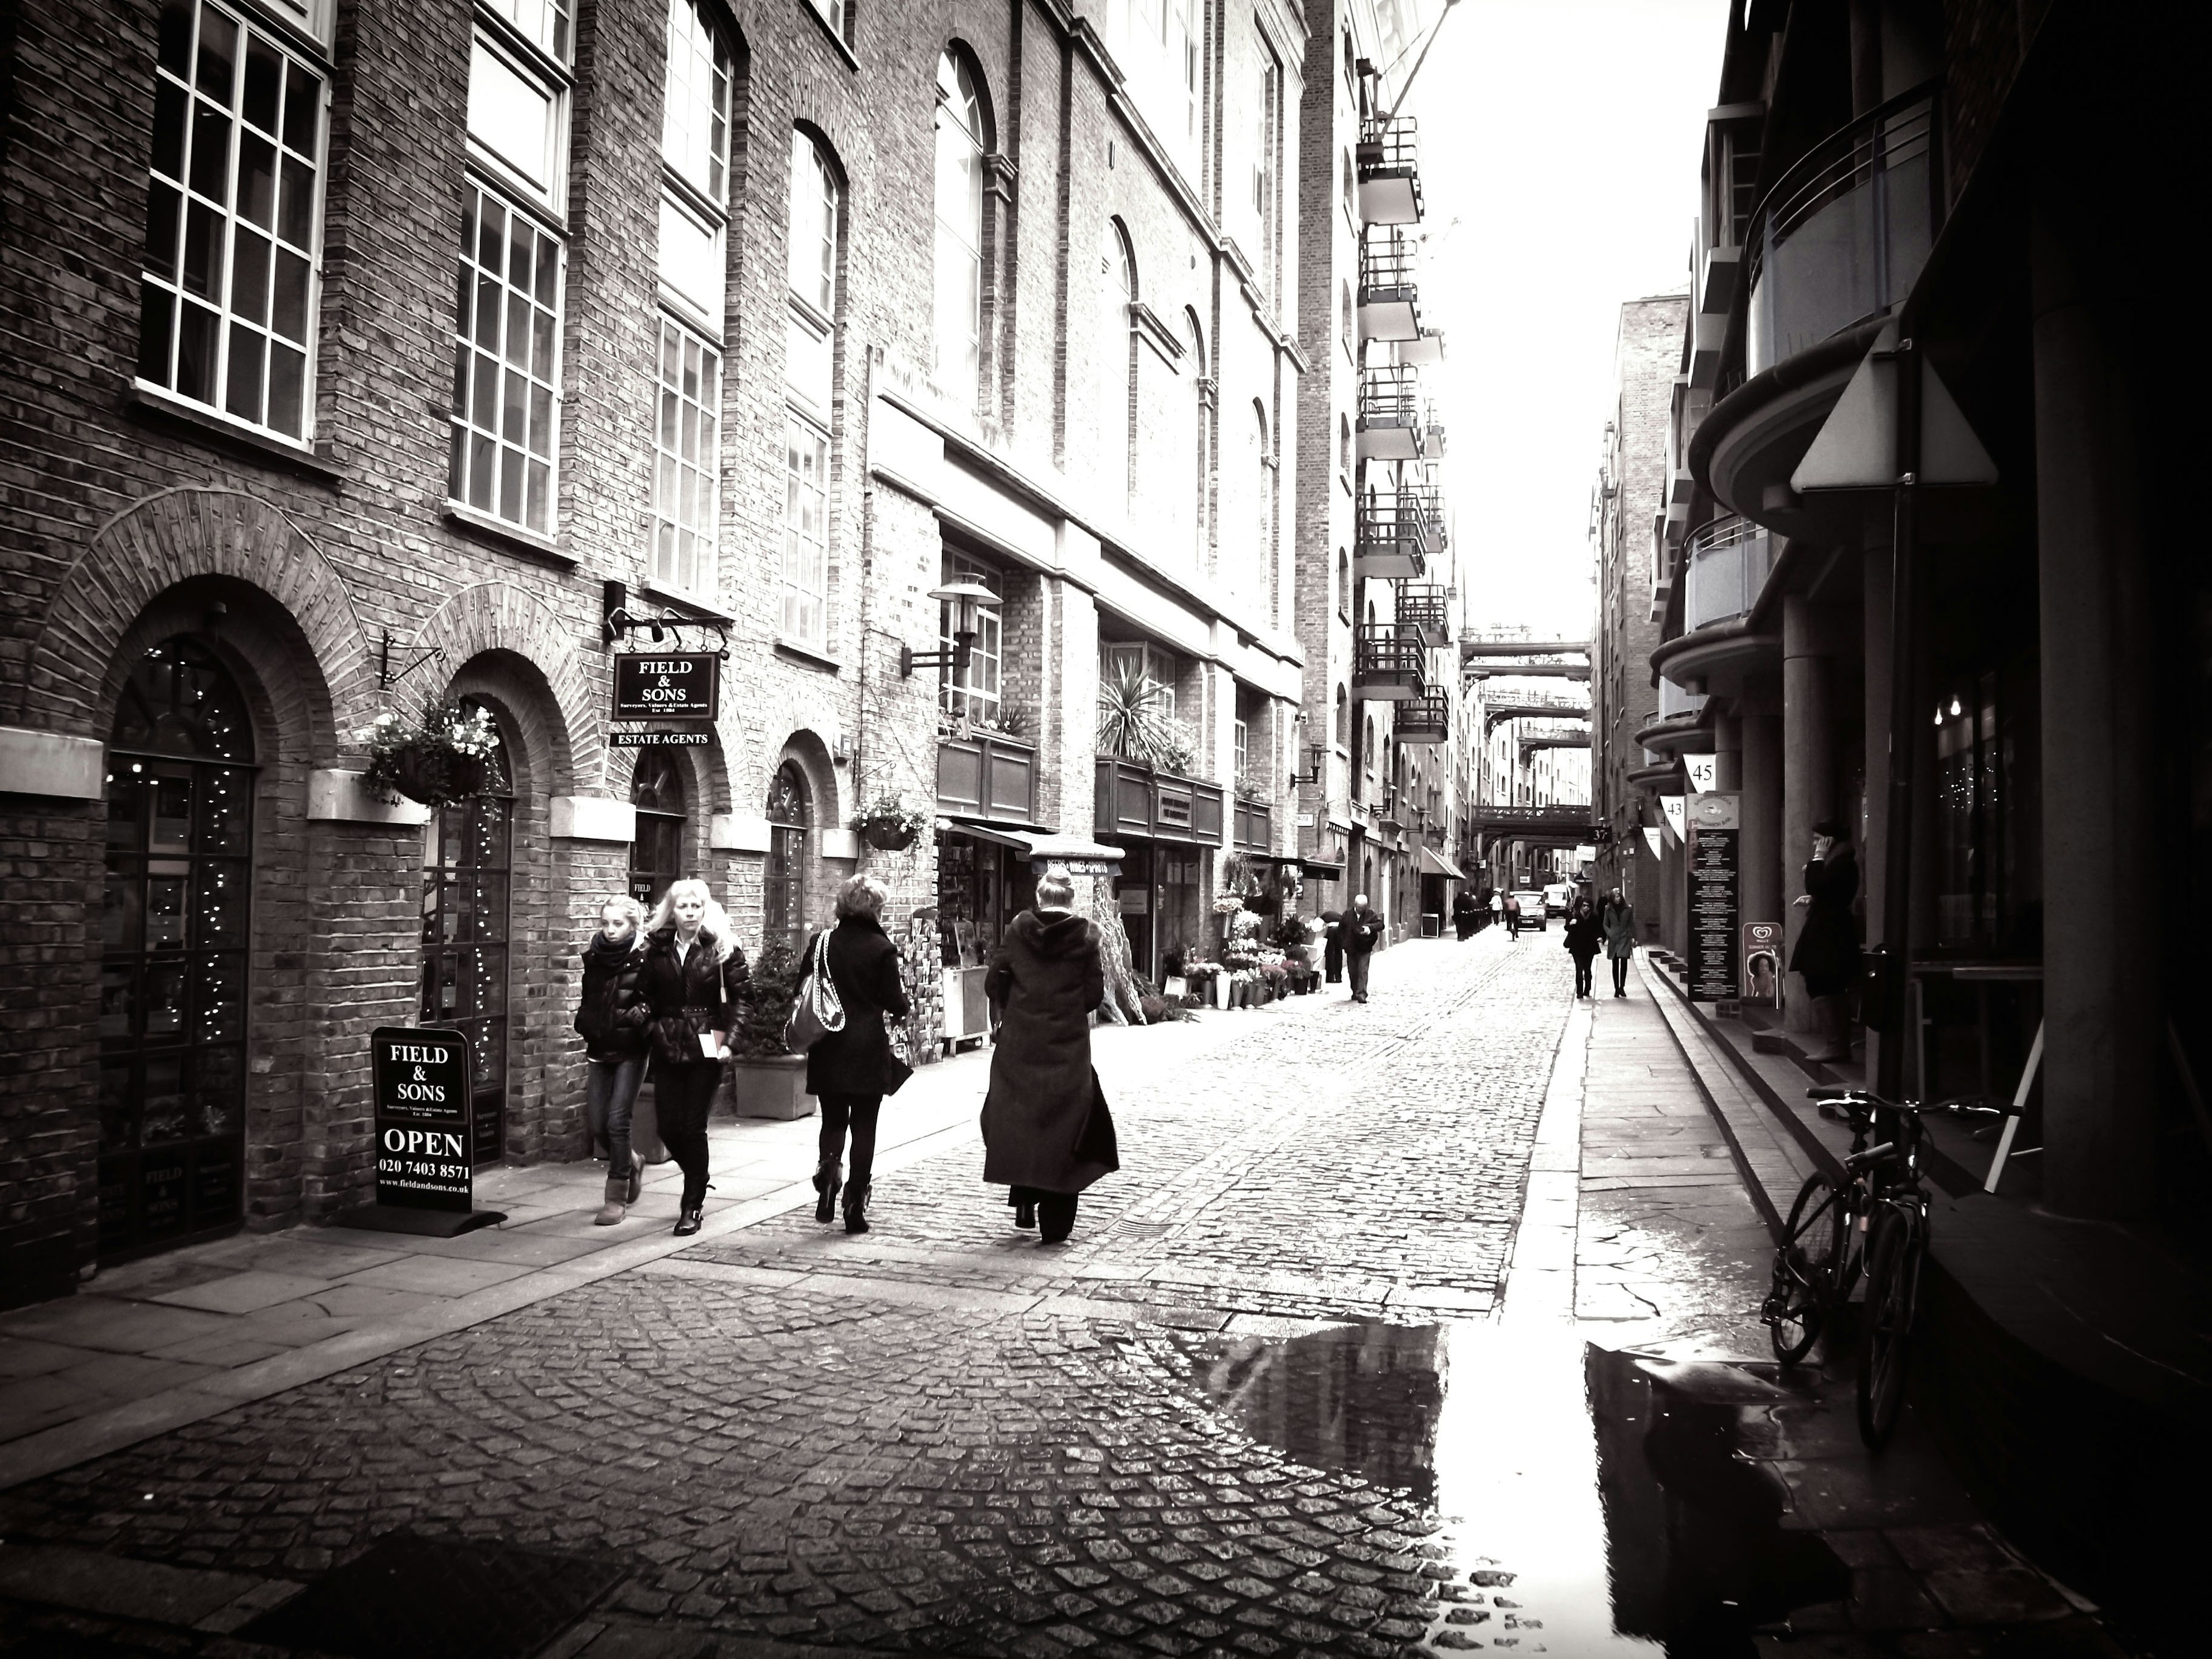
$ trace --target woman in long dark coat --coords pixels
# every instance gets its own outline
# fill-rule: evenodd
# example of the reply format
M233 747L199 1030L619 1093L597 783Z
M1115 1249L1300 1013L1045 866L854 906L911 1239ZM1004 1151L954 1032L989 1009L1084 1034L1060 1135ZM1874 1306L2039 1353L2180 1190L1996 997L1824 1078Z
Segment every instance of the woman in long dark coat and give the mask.
M1036 1220L1044 1243L1062 1242L1073 1229L1080 1191L1120 1166L1114 1125L1091 1060L1090 1018L1104 999L1105 981L1097 926L1072 913L1073 883L1054 872L1038 879L1035 909L1024 912L1008 927L986 980L987 994L1005 1011L994 1049L988 1090L981 1114L986 1182L1007 1184L1020 1227Z
M823 956L844 1015L843 1026L817 1041L807 1054L806 1090L819 1098L822 1122L818 1146L817 1221L830 1222L842 1185L844 1227L847 1233L866 1233L879 1109L884 1096L898 1090L911 1072L891 1049L884 1017L902 1018L909 1012L897 951L880 926L880 912L888 895L884 884L866 874L851 877L840 889ZM800 983L802 994L813 972L818 934L809 941ZM841 1164L848 1127L851 1139L850 1182L840 1182Z
M1860 885L1856 860L1840 822L1826 819L1814 827L1814 858L1803 868L1806 892L1794 902L1809 908L1790 961L1790 969L1802 976L1819 1031L1820 1052L1806 1056L1813 1061L1848 1061L1852 1058L1848 994L1859 972L1861 960L1856 920L1850 908Z
M1587 896L1577 898L1565 926L1565 946L1574 959L1576 972L1576 994L1579 999L1592 995L1592 963L1602 947L1602 929Z
M688 878L672 883L653 916L638 986L647 1008L659 1133L683 1172L683 1188L675 1236L690 1236L702 1225L709 1164L708 1121L714 1094L720 1084L738 988L749 977L748 964L732 934L728 918L704 882Z

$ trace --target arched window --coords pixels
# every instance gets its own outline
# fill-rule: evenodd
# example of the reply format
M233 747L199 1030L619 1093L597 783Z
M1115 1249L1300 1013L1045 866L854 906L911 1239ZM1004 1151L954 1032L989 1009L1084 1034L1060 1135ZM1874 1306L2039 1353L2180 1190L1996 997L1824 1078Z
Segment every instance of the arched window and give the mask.
M768 794L765 814L769 824L769 843L763 876L763 945L784 944L795 950L805 944L807 909L805 887L805 842L810 817L808 793L804 775L795 763L785 762L775 772Z
M1187 308L1185 320L1186 343L1192 366L1192 389L1190 402L1194 461L1189 520L1193 531L1193 556L1201 565L1208 537L1207 486L1210 471L1208 405L1210 387L1203 331L1195 312Z
M1374 716L1370 714L1364 718L1362 754L1364 769L1371 781L1376 770L1376 727Z
M1135 363L1131 307L1137 297L1136 278L1127 240L1118 222L1109 220L1104 229L1099 252L1098 392L1099 472L1104 500L1115 510L1124 507L1132 487L1130 426Z
M1348 690L1340 682L1336 687L1332 739L1338 747L1348 745L1350 735Z
M1339 453L1340 468L1348 483L1352 469L1352 434L1349 416L1340 415Z
M778 630L793 641L817 647L826 640L830 450L842 192L838 176L820 146L805 131L793 130L790 157L787 264L789 297L787 355L786 493Z
M1340 549L1337 555L1336 576L1337 582L1336 609L1340 617L1348 622L1352 607L1351 572L1348 556L1344 550Z
M633 896L649 905L657 901L681 875L686 816L686 798L682 764L674 754L664 750L649 749L638 751L630 797L637 817L629 859L629 890Z
M1356 337L1354 331L1355 314L1352 289L1348 278L1340 279L1340 341L1347 355L1357 361Z
M99 1249L103 1255L234 1223L241 1217L247 1069L246 1057L253 742L243 696L217 658L194 641L178 637L141 656L119 699L108 749L106 874L100 952Z
M988 140L979 84L967 60L946 51L939 60L935 116L935 374L939 385L957 398L972 401L980 395L980 345L981 334L983 163Z
M472 1162L494 1163L502 1155L507 1076L509 916L514 798L507 742L494 720L500 742L491 750L484 791L437 811L425 826L422 917L422 974L419 1009L422 1024L452 1027L462 1032L470 1045L472 1101ZM482 708L475 699L463 699L464 708Z

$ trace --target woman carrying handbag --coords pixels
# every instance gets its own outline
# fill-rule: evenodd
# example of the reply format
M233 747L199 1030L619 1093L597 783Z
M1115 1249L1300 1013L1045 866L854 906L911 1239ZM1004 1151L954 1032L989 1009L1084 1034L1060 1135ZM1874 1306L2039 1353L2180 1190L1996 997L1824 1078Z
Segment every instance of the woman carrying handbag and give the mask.
M683 1191L675 1236L689 1236L700 1231L708 1173L708 1117L721 1078L738 988L750 975L745 958L735 944L726 915L702 881L687 878L672 884L653 916L639 984L647 1006L659 1131L684 1174Z
M880 916L888 890L876 878L861 873L842 883L836 896L834 928L817 933L808 943L798 997L802 1006L820 989L814 982L823 969L842 1012L842 1024L823 1020L819 1034L807 1048L806 1090L821 1102L819 1163L813 1181L818 1196L815 1219L824 1224L831 1220L842 1187L845 1231L866 1233L878 1121L883 1097L896 1091L912 1073L890 1046L884 1018L902 1018L909 1012L898 952L882 928ZM850 1181L841 1182L841 1164L848 1131L851 1143Z

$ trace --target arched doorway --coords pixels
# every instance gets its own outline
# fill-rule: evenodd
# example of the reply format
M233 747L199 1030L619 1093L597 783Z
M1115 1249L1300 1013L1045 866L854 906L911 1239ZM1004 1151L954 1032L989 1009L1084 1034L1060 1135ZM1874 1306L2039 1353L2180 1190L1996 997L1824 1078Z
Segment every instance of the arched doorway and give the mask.
M458 1030L468 1039L471 1054L473 1163L495 1163L502 1154L507 1067L509 905L514 804L508 735L494 714L501 741L491 753L491 774L485 793L435 811L425 828L421 934L423 955L420 1014L422 1024ZM463 699L464 707L479 707L475 699Z
M636 819L629 860L629 891L639 902L651 906L682 876L686 823L686 796L681 762L668 751L648 749L640 751L634 773L630 797Z
M244 696L215 654L187 637L176 637L147 652L124 687L110 738L100 963L99 1250L107 1259L237 1224L242 1215L253 741Z
M795 950L805 944L807 910L805 844L809 817L809 798L805 777L796 762L786 762L775 770L768 795L765 815L769 823L769 842L763 877L763 945L784 944Z

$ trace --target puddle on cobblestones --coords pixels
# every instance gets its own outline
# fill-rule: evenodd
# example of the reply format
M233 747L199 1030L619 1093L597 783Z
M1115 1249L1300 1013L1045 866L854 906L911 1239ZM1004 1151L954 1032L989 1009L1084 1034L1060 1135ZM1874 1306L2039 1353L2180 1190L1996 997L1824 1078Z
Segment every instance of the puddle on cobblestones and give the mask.
M1438 1567L1450 1570L1428 1644L1437 1652L1498 1648L1557 1654L1753 1655L1754 1627L1778 1623L1795 1607L1838 1599L1848 1592L1849 1571L1818 1535L1782 1528L1786 1498L1776 1475L1746 1455L1737 1436L1741 1414L1790 1397L1753 1369L1716 1363L1688 1364L1588 1346L1571 1328L1507 1330L1489 1323L1403 1326L1364 1321L1291 1337L1217 1337L1194 1345L1194 1379L1246 1433L1312 1467L1352 1474L1411 1492L1437 1510Z

